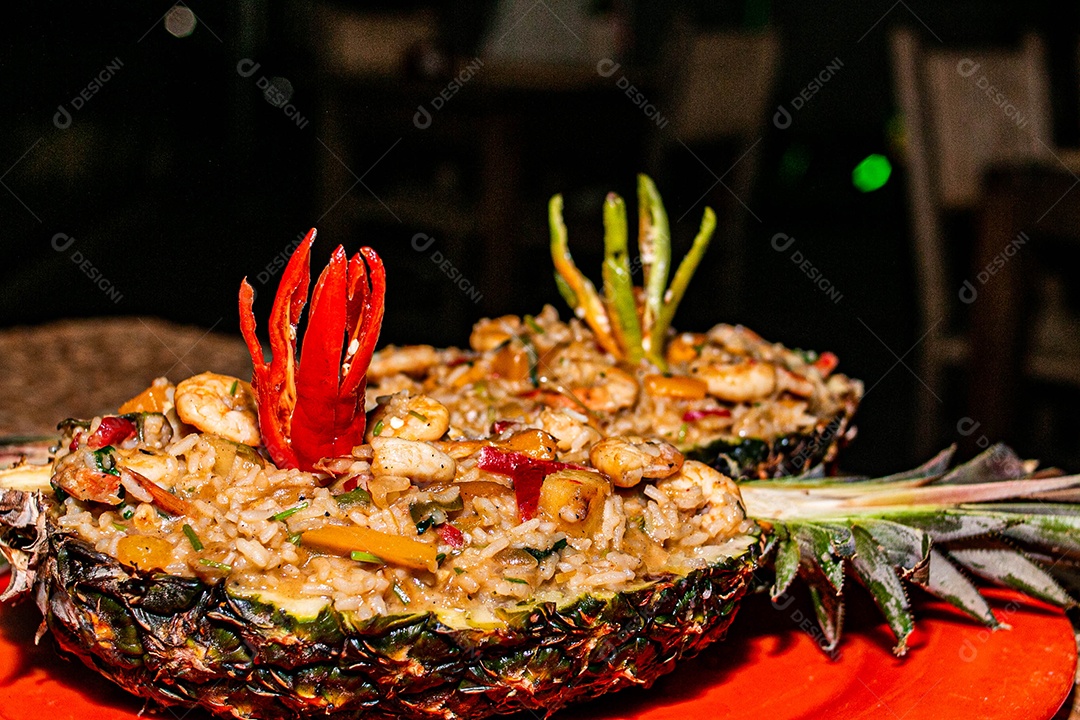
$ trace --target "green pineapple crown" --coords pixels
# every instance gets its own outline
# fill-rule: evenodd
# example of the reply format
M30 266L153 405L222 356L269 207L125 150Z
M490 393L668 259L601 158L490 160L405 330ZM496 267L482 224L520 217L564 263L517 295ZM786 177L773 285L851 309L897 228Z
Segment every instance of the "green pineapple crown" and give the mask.
M1077 588L1080 552L1080 476L1064 476L1052 470L1036 472L1036 462L1022 460L1009 448L999 443L972 460L949 470L955 448L949 448L915 470L878 478L821 477L819 471L796 477L739 483L748 513L769 533L765 553L771 556L776 576L769 591L775 601L800 577L806 582L827 653L835 649L842 635L844 577L850 573L867 588L897 639L894 653L903 656L914 622L904 582L911 583L944 600L993 630L1003 627L969 575L1012 588L1061 608L1078 604L1061 583Z

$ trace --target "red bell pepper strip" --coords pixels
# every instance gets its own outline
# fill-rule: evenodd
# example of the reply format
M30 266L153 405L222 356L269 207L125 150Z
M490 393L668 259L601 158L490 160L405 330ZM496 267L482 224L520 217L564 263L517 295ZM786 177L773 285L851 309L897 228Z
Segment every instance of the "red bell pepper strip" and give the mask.
M838 357L833 352L824 352L812 363L815 368L817 368L823 377L828 377L835 369L839 363Z
M721 417L731 417L731 411L725 408L708 408L699 410L690 410L683 414L682 421L687 422L693 422L710 416Z
M298 358L297 347L299 318L307 301L310 282L309 257L316 232L313 228L295 251L285 269L275 298L268 329L272 359L267 363L255 332L256 325L252 308L255 293L245 278L240 287L240 327L254 364L253 385L258 403L260 428L264 445L278 466L313 471L319 459L346 456L353 446L363 443L366 420L365 411L366 374L382 324L385 295L385 269L375 250L365 247L347 261L343 247L338 246L314 287L307 327Z
M98 428L85 440L89 450L97 450L107 446L120 444L137 434L137 425L129 419L113 416L107 416L102 418Z
M463 533L456 527L449 523L445 523L438 526L436 531L439 536L446 544L455 549L459 549L463 548L465 543Z
M519 519L524 522L536 516L541 487L546 476L563 469L592 470L590 468L574 464L548 460L539 460L523 453L501 451L487 445L480 450L477 465L480 469L510 477L513 482L518 509Z

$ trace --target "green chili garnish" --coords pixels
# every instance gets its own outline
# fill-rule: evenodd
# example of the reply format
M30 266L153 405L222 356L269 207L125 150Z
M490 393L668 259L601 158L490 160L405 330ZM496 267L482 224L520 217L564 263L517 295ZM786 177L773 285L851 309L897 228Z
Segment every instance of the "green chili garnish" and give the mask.
M183 532L196 552L203 551L203 544L191 526L185 523L182 527Z
M625 201L615 193L609 193L604 203L605 257L602 267L606 311L611 320L612 330L620 346L625 350L627 359L634 363L639 362L643 354L641 325L638 317L627 247L628 232Z
M293 507L285 510L273 515L270 519L278 521L282 521L299 511L309 507L309 502L305 500Z

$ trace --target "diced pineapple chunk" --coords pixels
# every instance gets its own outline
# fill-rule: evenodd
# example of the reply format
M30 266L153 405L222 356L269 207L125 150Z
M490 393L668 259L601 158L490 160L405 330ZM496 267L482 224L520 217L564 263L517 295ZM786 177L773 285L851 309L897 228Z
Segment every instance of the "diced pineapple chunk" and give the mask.
M572 469L564 469L547 476L541 488L538 508L542 517L556 524L561 531L573 537L582 538L594 535L601 527L604 502L611 490L610 480L598 473Z

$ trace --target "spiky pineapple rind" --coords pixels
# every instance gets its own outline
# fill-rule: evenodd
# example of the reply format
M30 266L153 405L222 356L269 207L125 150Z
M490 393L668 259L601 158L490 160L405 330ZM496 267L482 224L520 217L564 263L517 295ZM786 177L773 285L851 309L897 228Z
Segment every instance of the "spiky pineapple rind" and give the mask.
M50 532L36 578L39 603L58 645L136 695L166 704L199 705L216 713L264 719L323 716L348 717L476 718L526 709L550 713L567 704L633 685L648 686L681 658L691 656L725 634L757 563L759 546L686 575L655 575L642 587L606 597L587 595L562 608L546 602L506 614L503 626L488 628L451 627L431 613L382 617L357 623L329 608L314 619L299 620L256 599L231 595L223 583L210 586L193 579L135 573L71 535Z

